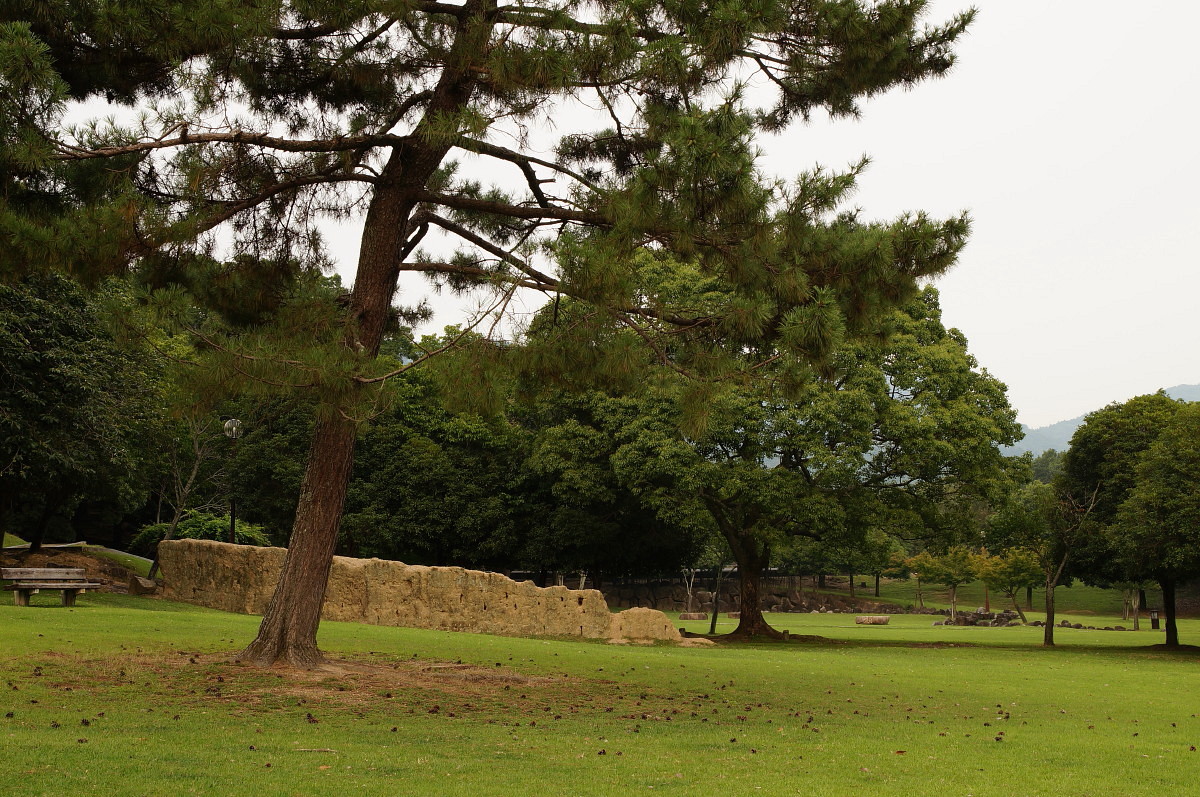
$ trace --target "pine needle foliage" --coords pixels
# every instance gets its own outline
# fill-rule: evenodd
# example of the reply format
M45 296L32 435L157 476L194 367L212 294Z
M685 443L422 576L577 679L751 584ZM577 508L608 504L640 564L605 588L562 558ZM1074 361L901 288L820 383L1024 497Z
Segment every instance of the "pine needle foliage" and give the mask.
M317 427L293 542L300 540L308 587L295 593L315 636L311 580L322 578L349 476L361 397L397 368L374 359L395 321L392 304L400 271L419 272L455 290L492 291L491 315L505 314L514 290L577 300L582 328L629 328L664 364L681 363L701 378L750 377L763 363L786 360L792 370L825 369L837 344L915 293L918 281L948 269L966 237L966 217L934 220L918 214L883 223L841 208L854 177L815 171L789 183L760 173L756 140L819 112L852 117L862 98L944 74L973 11L926 25L926 0L544 0L532 3L420 0L110 0L14 0L0 9L0 182L0 275L55 268L91 279L173 258L187 271L205 258L306 273L329 265L320 230L329 220L365 220L353 288L340 309L336 335L308 380L254 370L269 359L308 363L284 352L283 327L248 339L229 367L268 382L313 384L331 412ZM708 315L672 315L649 306L638 254L646 250L692 267L724 297ZM581 362L619 374L630 354L608 343L614 360L591 356L591 340L579 337ZM481 318L465 329L497 339L504 327ZM499 178L449 168L486 163ZM310 347L303 329L286 346ZM294 579L286 567L280 589L290 594ZM314 662L315 647L293 663Z

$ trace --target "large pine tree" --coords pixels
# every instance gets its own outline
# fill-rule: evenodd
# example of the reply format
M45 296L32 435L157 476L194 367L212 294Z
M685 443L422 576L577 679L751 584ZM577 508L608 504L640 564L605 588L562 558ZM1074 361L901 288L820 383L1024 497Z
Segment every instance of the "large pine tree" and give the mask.
M316 629L353 458L358 399L384 377L372 363L390 323L399 273L417 270L454 287L496 289L499 309L513 289L573 297L592 306L599 330L617 319L672 367L704 380L766 361L820 364L841 338L913 294L917 280L947 269L966 236L966 219L932 221L919 214L882 225L837 210L855 175L811 172L786 185L757 171L755 141L815 112L852 116L861 98L944 73L970 12L940 25L923 25L924 0L635 0L500 2L496 0L212 0L13 0L0 9L0 228L6 272L60 267L84 273L133 267L159 275L185 272L200 254L231 252L272 279L324 263L317 227L327 218L365 218L354 283L331 347L311 359L288 355L286 342L256 337L256 350L232 355L242 370L263 373L265 361L297 372L270 380L314 387L326 406L315 429L284 571L256 639L243 654L249 662L317 665ZM689 262L717 286L713 302L668 314L638 284L634 253L649 249ZM73 98L125 103L140 111L131 122L63 129L60 119ZM588 360L587 320L562 334L579 360ZM505 168L516 180L491 185L469 171L480 164ZM432 255L417 247L434 230L452 254ZM530 145L549 130L560 136L543 154Z

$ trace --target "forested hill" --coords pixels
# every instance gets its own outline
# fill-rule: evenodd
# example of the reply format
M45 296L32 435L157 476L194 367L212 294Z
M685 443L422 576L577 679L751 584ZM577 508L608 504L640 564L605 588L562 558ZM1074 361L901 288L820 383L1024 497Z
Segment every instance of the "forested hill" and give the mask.
M1051 448L1061 451L1066 449L1074 432L1086 417L1082 415L1075 418L1061 421L1044 427L1032 428L1022 425L1025 437L1015 445L1004 450L1006 454L1018 454L1028 451L1036 455ZM1180 385L1165 389L1166 393L1173 398L1188 401L1200 401L1200 383L1191 385Z

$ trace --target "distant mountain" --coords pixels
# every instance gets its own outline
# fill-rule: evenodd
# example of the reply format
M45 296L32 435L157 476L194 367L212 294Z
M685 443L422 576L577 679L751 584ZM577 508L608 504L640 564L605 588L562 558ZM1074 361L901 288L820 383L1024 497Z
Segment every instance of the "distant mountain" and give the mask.
M1003 449L1005 454L1014 455L1029 451L1035 456L1051 448L1061 451L1067 450L1073 433L1082 423L1085 416L1080 416L1075 418L1058 422L1044 427L1030 428L1022 424L1025 437L1014 446ZM1187 401L1200 401L1200 384L1193 385L1180 385L1164 390L1172 398Z

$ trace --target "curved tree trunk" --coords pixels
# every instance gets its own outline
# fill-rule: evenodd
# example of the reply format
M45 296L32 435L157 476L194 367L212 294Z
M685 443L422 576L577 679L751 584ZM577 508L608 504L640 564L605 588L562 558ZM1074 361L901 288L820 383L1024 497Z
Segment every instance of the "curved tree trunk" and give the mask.
M712 612L709 633L711 635L715 635L717 621L720 609L721 593L723 578L723 571L727 562L721 561L716 567L713 591L712 590L713 597Z
M445 136L425 135L448 115L468 105L477 80L472 61L484 54L493 24L475 15L495 6L494 0L468 0L465 7L472 11L461 18L442 73L421 121L404 143L394 147L378 177L365 220L358 263L349 309L351 316L344 343L349 351L372 357L377 354L391 316L391 306L404 260L421 236L422 228L411 219L420 194L449 151L449 144L431 143ZM330 417L316 423L287 558L255 641L242 652L241 660L265 666L277 663L316 668L322 661L315 638L333 553L336 547L342 510L351 474L357 425L343 417ZM342 399L352 408L359 384L347 379Z
M356 425L342 418L317 421L302 486L296 521L280 577L262 621L258 636L239 656L240 660L264 666L280 664L304 668L318 667L324 660L316 646L316 635L352 465Z
M1022 625L1027 625L1028 621L1026 616L1020 605L1017 595L1015 590L1007 594L1011 601L1015 611L1018 613Z

